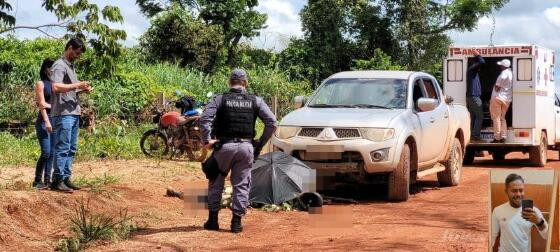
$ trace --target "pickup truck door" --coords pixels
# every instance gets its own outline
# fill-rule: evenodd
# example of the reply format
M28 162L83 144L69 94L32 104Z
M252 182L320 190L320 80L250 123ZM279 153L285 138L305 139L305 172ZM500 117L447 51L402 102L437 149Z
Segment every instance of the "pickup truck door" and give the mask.
M419 163L430 162L437 162L440 155L444 152L446 142L448 135L448 127L449 113L447 105L443 100L443 96L435 80L427 77L423 77L416 80L414 84L416 89L417 84L421 88L423 97L426 98L430 98L438 100L439 104L434 110L423 112L416 110L416 115L418 116L421 127L421 137L418 151Z

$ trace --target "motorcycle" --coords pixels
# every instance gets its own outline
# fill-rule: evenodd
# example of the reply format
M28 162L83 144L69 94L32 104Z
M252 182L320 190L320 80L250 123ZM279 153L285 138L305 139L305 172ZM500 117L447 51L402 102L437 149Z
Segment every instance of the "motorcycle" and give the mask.
M186 153L188 160L193 161L201 162L205 160L207 156L207 151L204 147L201 133L198 125L204 104L195 102L191 97L185 96L174 102L176 108L181 109L181 113L158 108L154 110L153 122L157 124L157 128L146 131L143 135L140 141L141 148L144 154L149 157L163 157L169 154L169 159L183 156ZM164 107L169 107L173 102L167 102ZM207 97L212 96L210 92Z

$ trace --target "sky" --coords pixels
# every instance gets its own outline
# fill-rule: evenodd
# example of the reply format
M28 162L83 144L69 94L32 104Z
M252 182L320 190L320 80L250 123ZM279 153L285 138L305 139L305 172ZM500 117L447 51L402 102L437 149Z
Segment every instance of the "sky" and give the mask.
M497 45L506 44L535 44L556 50L560 61L560 0L511 0L506 6L489 17L480 18L476 29L470 32L448 32L455 45L490 45L490 35L494 26L493 44ZM299 12L307 2L303 0L260 0L257 10L268 15L267 26L258 38L253 39L251 43L256 47L280 50L286 47L290 38L302 36ZM125 20L123 24L112 24L111 27L123 29L127 32L127 40L123 43L127 46L133 46L137 44L138 39L150 25L149 20L141 14L134 0L90 0L90 2L103 6L108 5L115 5L119 7ZM56 17L51 13L46 12L41 6L42 0L10 0L14 8L13 14L15 14L17 21L16 25L37 25L57 22ZM36 31L30 30L21 30L16 33L17 38L33 38L44 35ZM560 62L556 68L556 80L560 80ZM48 32L63 35L63 31L52 30Z

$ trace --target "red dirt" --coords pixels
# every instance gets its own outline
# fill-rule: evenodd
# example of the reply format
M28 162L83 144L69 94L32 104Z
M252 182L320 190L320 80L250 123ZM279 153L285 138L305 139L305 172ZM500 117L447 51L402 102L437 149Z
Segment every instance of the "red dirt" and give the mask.
M105 191L98 193L82 191L69 195L48 191L22 191L8 190L0 191L0 251L37 251L52 250L60 239L71 235L68 218L72 212L72 207L79 198L90 198L93 212L117 213L120 208L127 208L132 216L143 228L126 241L97 243L87 249L91 251L170 251L213 250L309 250L368 250L391 251L487 251L488 241L488 219L487 215L488 193L488 169L493 168L525 168L527 157L515 152L507 156L508 160L498 163L492 161L487 157L478 159L473 166L465 167L461 183L458 187L438 188L435 176L424 177L414 188L415 192L407 202L393 203L384 201L384 187L343 188L342 196L357 197L359 204L333 205L324 206L322 215L313 215L303 212L284 212L272 213L251 209L244 221L244 231L241 235L227 232L231 215L230 210L221 211L220 224L222 231L218 232L205 231L200 227L207 217L205 211L186 211L185 203L175 198L164 197L166 187L170 185L178 189L204 188L205 180L197 165L166 161L159 164L151 160L91 162L76 164L76 175L99 176L105 173L121 178L118 184L104 187ZM20 176L16 180L31 181L33 167L2 167L2 178ZM548 168L560 168L557 152L550 151Z

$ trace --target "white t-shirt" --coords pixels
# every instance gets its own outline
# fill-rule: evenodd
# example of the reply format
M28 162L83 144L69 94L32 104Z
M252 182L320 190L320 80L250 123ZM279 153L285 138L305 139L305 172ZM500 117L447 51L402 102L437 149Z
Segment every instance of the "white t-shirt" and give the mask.
M503 70L497 79L495 85L501 87L500 91L497 92L494 88L492 92L492 97L496 97L505 102L511 102L512 100L513 83L512 82L513 78L512 71L510 68L506 68L508 69Z
M507 202L495 208L492 213L492 228L491 226L492 238L491 243L493 248L498 234L500 234L500 243L499 252L529 252L530 248L531 230L534 225L542 238L547 239L548 229L548 225L545 219L545 227L542 231L533 223L522 218L521 207L517 208L512 207L509 202ZM533 209L539 217L544 219L540 210L534 207Z

